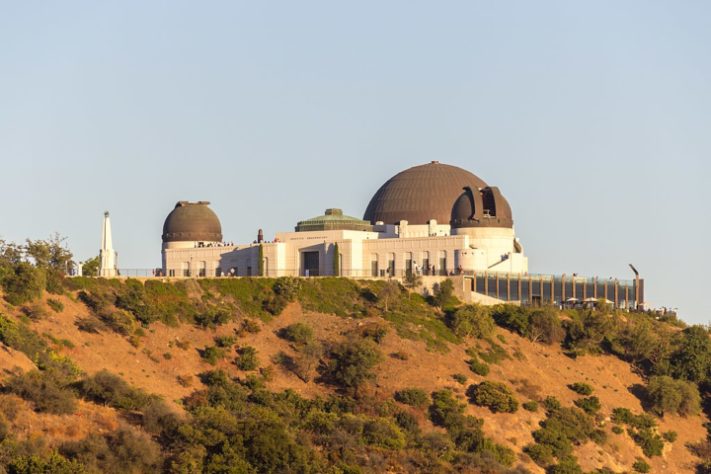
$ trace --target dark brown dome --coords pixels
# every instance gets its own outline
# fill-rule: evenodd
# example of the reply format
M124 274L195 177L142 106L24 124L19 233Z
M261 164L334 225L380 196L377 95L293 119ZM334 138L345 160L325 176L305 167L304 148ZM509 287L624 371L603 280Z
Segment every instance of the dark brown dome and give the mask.
M457 199L451 211L451 223L452 228L472 227L500 227L513 228L513 223L512 214L510 206L497 187L486 187L482 189L473 189L467 186L462 194Z
M439 224L446 224L450 221L452 206L464 187L468 186L474 189L484 188L487 184L478 177L463 169L434 161L428 164L413 167L399 173L387 181L375 194L368 205L363 218L373 224L379 221L389 224L398 224L402 219L413 225L424 224L435 218Z
M193 203L185 201L179 201L164 222L162 238L163 242L195 241L218 242L222 242L221 224L216 214L208 207L209 202L205 201L201 201Z

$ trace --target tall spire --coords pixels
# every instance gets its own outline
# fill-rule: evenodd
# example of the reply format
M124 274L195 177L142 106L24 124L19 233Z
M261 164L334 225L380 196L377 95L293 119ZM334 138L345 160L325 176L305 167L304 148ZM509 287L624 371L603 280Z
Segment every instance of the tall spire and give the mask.
M104 214L102 230L102 236L100 254L100 268L99 275L102 277L115 277L117 274L117 264L116 266L117 256L113 248L112 241L112 236L110 219L108 210Z

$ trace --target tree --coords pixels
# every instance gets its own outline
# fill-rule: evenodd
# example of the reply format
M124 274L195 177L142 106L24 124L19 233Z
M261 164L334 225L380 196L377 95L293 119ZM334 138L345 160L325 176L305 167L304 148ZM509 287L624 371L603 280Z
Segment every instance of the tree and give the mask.
M335 276L340 276L340 256L338 243L335 243L333 247L333 257L332 261L333 263L332 274Z
M454 287L452 280L446 279L440 283L435 283L433 286L433 300L436 306L443 308L446 306L451 305L455 299L453 295Z
M98 276L99 272L100 262L99 255L85 261L82 266L82 276L88 276L92 277L94 276Z
M666 413L676 413L682 416L693 415L699 412L701 399L698 389L693 383L682 380L676 380L668 376L658 376L650 378L647 388L647 395L653 412L661 417Z
M405 286L411 291L416 290L422 283L422 277L416 273L411 270L406 272L404 282Z
M548 344L553 344L561 342L565 336L565 332L557 315L552 308L549 307L533 312L529 317L528 331L527 332L529 338L534 342L544 342Z
M479 338L488 337L493 333L495 326L494 321L487 307L475 304L465 305L447 314L446 323L458 337L466 337L471 336Z
M371 371L382 359L382 354L373 341L362 339L364 340L349 341L336 346L331 352L332 359L329 365L329 375L333 381L349 391L357 391L366 381L374 379L376 375Z
M692 326L683 330L676 338L677 348L672 354L670 361L672 374L677 378L683 378L698 383L709 377L711 370L711 342L707 330L701 326Z
M384 302L384 308L385 312L389 312L389 303L394 299L400 294L400 286L396 281L388 280L378 294L378 299Z

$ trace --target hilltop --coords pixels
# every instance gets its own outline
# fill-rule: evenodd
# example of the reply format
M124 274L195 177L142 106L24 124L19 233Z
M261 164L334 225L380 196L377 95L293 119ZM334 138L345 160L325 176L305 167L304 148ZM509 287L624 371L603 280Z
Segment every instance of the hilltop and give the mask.
M17 287L5 286L0 313L0 463L9 472L186 472L534 472L709 472L706 417L701 409L707 396L711 345L706 328L688 327L676 320L660 321L647 313L622 313L605 308L561 311L553 308L485 307L459 303L446 282L426 297L395 282L333 278L298 279L230 278L189 280L62 278L51 289L17 298Z

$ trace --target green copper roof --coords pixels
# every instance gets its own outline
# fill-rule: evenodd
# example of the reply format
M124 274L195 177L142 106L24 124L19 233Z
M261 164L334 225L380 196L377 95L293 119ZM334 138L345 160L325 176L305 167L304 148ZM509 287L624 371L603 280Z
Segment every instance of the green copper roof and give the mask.
M298 222L295 230L298 232L332 230L347 230L372 231L372 227L368 221L363 220L350 216L344 215L341 209L333 208L326 210L324 215Z

